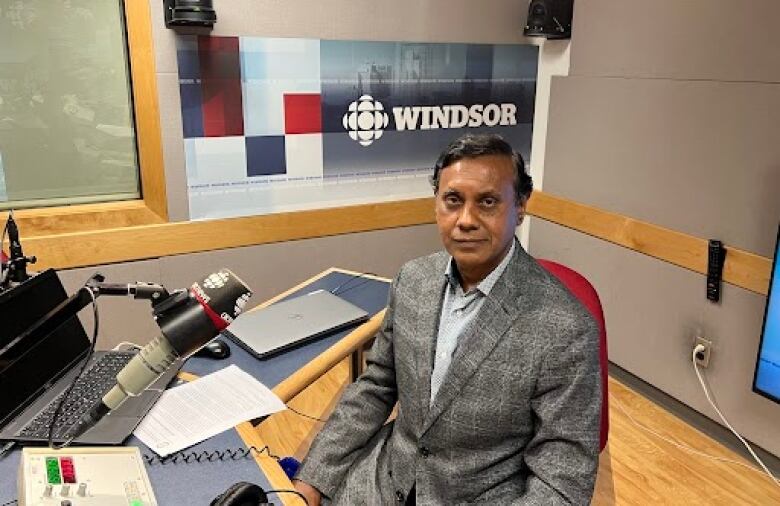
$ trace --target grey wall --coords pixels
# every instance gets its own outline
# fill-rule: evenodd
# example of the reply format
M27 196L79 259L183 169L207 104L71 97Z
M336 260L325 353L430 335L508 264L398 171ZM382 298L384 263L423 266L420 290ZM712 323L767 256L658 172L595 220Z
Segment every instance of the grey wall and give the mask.
M543 188L550 193L704 238L718 238L734 246L771 257L780 211L780 143L780 39L772 35L774 22L780 18L780 4L772 0L753 0L736 5L724 0L589 0L576 3L569 76L553 78ZM594 283L603 300L607 322L610 360L649 383L713 419L718 417L706 402L689 361L694 334L701 332L714 342L713 359L705 374L723 411L738 431L776 455L780 455L780 406L750 391L766 297L725 284L720 305L705 300L705 279L701 275L552 224L534 220L530 234L531 251L537 256L556 259L582 272Z
M569 77L553 77L544 181L545 190L700 237L717 237L730 244L767 256L772 255L780 207L780 141L780 84L631 78Z
M583 0L575 3L575 11L571 60L571 75L583 75L729 81L780 82L780 48L776 32L777 21L780 17L780 4L775 0L744 0L740 2L729 0Z
M109 282L121 283L139 281L160 282L169 289L183 288L221 267L228 267L241 277L254 291L249 307L255 305L333 266L359 272L369 272L391 279L405 261L441 249L435 225L418 226L295 241L185 255L179 255L150 260L67 270L60 273L67 290L72 293L96 271L103 273ZM149 302L127 298L106 296L98 299L100 323L98 349L110 349L123 340L144 344L160 332L152 319ZM81 318L88 330L92 328L91 310L84 310Z

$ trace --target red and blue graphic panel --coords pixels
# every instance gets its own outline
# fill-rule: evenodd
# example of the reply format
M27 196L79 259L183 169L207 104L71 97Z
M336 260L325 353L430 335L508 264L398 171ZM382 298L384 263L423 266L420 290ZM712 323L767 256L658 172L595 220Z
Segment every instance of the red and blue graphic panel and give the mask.
M453 139L467 133L488 132L501 134L529 161L539 48L529 45L502 45L351 41L241 37L191 36L177 36L179 76L191 218L232 216L312 208L430 195L427 175L439 152Z

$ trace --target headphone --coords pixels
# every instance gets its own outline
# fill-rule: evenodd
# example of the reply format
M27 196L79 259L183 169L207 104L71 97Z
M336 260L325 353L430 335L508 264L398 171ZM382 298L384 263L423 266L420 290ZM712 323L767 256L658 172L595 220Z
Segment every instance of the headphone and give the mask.
M267 493L288 493L298 495L308 505L306 497L296 490L270 490L266 491L261 487L255 484L243 481L233 484L221 494L211 501L210 506L257 506L271 504L268 500ZM293 457L286 457L278 460L286 475L292 479L301 464ZM258 453L263 450L257 451L255 447L250 447ZM220 455L219 460L221 460L224 455ZM212 458L207 457L209 461Z
M258 485L242 481L232 485L224 492L215 498L210 504L210 506L256 506L268 504L268 499L264 490Z

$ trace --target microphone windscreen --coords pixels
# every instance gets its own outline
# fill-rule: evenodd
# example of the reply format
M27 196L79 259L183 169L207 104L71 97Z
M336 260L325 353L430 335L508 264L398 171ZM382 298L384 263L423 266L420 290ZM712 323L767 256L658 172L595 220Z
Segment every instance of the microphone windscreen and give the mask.
M226 267L217 272L210 274L200 283L196 282L191 286L190 291L198 300L216 327L221 330L228 326L244 309L252 293L251 289L237 276Z

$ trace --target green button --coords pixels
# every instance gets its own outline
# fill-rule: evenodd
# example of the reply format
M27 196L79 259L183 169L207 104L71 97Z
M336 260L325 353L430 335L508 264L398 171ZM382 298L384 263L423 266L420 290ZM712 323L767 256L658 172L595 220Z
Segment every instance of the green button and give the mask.
M46 457L47 478L49 484L60 484L62 480L60 472L59 463L57 458L51 457Z
M133 500L130 502L130 506L144 506L143 501L136 499L137 500Z

